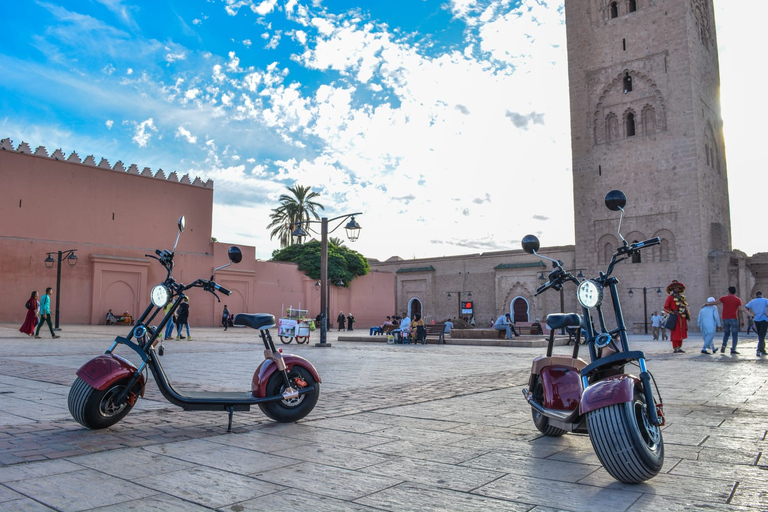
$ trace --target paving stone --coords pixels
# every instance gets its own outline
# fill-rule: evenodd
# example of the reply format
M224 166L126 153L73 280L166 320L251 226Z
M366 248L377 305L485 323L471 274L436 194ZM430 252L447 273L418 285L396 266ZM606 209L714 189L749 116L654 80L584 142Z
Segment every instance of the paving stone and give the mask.
M523 502L516 502L493 497L441 489L437 489L411 484L402 484L357 500L357 502L384 510L401 511L428 511L441 512L449 510L458 510L466 512L488 512L499 511L510 512L527 511L533 508L531 504Z
M223 511L253 512L260 511L266 512L281 511L298 511L305 510L309 511L316 510L326 512L372 512L382 510L378 508L374 508L351 502L311 493L301 490L285 490L240 503L221 510Z
M470 468L469 464L462 466L401 457L393 460L365 467L362 472L396 478L402 478L408 482L461 491L468 492L503 476L506 473L491 470Z

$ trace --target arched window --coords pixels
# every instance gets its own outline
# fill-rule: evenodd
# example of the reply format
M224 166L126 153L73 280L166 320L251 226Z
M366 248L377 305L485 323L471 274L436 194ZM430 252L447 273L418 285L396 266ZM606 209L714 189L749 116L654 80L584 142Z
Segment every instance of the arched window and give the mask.
M656 133L656 116L655 109L650 106L646 106L642 112L642 120L643 130L645 135L650 135Z
M709 166L711 165L710 156L710 151L709 144L705 144L705 148L706 160L707 166Z
M642 262L641 257L641 251L637 251L632 254L631 262L634 264L635 263L640 263ZM631 243L637 243L638 241L636 240Z
M660 246L659 257L659 261L670 261L670 247L669 240L665 239L661 239Z
M633 90L632 85L632 79L628 72L626 73L623 79L624 93L625 95Z
M629 0L628 5L628 12L635 12L637 9L637 4L636 0Z
M619 139L619 133L618 120L616 114L610 112L606 119L606 140L610 142Z
M613 247L610 243L606 243L603 248L602 255L602 259L601 264L606 264L611 261L611 258L614 252Z
M617 18L618 16L618 2L614 1L610 3L610 17L613 18Z
M626 135L628 138L636 135L635 115L631 112L627 113L625 118L626 126Z

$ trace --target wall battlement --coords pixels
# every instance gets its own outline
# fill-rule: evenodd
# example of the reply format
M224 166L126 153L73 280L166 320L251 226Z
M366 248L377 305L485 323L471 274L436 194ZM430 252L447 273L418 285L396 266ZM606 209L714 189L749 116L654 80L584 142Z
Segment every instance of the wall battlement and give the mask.
M149 166L140 171L136 164L132 164L126 169L122 161L117 161L112 167L106 158L102 158L98 163L93 155L87 156L84 160L74 151L67 157L61 149L56 149L50 156L45 146L39 146L33 151L28 143L23 141L15 148L10 138L0 139L0 150L9 151L45 158L94 167L116 172L120 172L135 175L206 188L213 189L214 182L210 179L204 182L198 176L192 181L188 174L181 177L174 171L167 175L161 168L153 173Z

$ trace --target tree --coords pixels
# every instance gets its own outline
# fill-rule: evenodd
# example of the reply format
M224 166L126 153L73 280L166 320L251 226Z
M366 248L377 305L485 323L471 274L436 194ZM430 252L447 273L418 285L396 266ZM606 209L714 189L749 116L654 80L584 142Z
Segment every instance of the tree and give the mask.
M292 187L287 187L291 194L282 194L279 198L280 206L273 209L270 217L271 221L267 228L271 229L270 238L278 237L282 249L296 243L292 234L297 227L296 223L310 220L310 216L319 219L317 209L325 210L323 205L313 200L321 195L316 192L311 192L311 186L296 185Z
M328 243L328 278L330 283L334 284L341 280L345 287L349 286L352 280L356 277L368 274L371 270L367 259L359 253L346 247ZM297 263L300 270L313 279L321 279L321 241L312 241L307 243L291 245L282 249L273 251L272 260Z

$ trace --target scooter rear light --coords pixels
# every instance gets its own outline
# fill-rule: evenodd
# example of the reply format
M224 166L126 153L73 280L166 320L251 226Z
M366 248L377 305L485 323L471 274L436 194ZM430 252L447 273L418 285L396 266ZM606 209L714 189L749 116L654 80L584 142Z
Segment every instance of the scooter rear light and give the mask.
M665 419L663 411L663 403L657 403L656 405L656 409L657 415L660 421L659 426L664 426L665 424Z
M281 353L283 352L282 348L278 348L278 352Z

